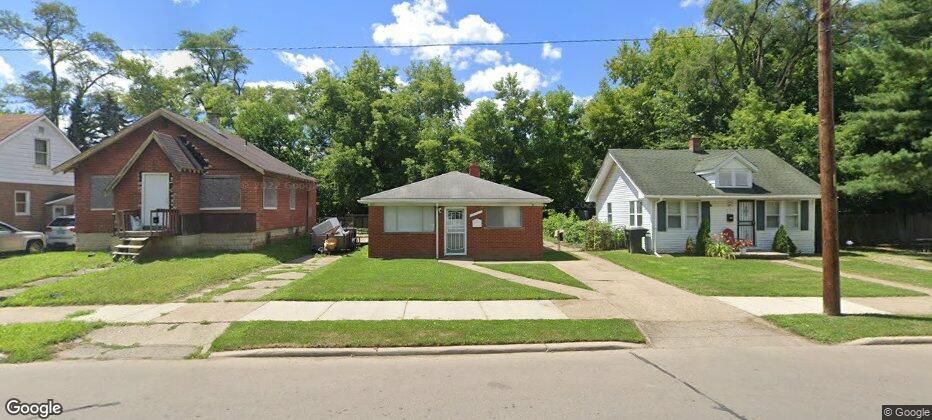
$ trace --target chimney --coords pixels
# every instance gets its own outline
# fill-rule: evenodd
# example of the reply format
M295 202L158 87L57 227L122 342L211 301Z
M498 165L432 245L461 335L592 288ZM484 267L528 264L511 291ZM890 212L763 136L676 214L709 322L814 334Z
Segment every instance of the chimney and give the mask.
M690 138L688 142L688 147L691 152L696 153L701 152L701 142L702 138L699 135L693 134Z
M469 175L479 178L481 178L480 172L480 168L478 164L479 163L473 162L469 167Z

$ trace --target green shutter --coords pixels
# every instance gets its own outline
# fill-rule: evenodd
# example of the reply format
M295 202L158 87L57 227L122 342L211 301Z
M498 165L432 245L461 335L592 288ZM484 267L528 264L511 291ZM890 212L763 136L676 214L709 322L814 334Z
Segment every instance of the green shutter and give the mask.
M756 201L756 213L755 217L756 223L756 228L759 232L765 230L765 201Z
M809 200L800 201L799 217L800 223L799 221L801 231L805 231L809 230Z
M701 223L705 223L710 224L711 212L711 203L707 201L703 201L701 204Z
M666 231L666 210L667 210L665 201L657 202L658 231Z

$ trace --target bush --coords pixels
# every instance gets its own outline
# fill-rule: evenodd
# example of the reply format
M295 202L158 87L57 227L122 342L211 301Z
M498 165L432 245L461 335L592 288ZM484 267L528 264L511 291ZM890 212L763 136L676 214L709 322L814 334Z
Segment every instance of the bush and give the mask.
M705 255L709 257L714 257L726 259L735 259L734 250L732 246L725 241L723 237L716 235L706 244Z
M685 250L686 254L691 255L695 255L695 244L692 236L689 236L686 241Z
M563 242L577 245L587 250L608 250L621 248L626 246L626 236L622 229L613 227L594 218L588 221L579 220L573 212L568 215L554 212L547 215L543 222L544 235L549 238L554 238L554 231L562 229L564 233Z
M703 221L700 225L696 238L696 248L695 246L696 255L706 255L706 250L708 245L711 241L710 227L708 222Z
M781 225L776 232L774 238L771 250L792 255L797 253L797 248L786 231L785 227Z
M620 228L616 228L607 223L601 222L594 218L586 222L587 226L585 238L583 245L584 250L594 251L618 249L625 246L626 238L624 231Z

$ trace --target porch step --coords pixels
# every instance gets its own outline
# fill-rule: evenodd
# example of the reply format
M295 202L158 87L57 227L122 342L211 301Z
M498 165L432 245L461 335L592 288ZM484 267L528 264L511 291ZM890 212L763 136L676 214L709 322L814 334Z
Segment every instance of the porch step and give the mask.
M142 251L148 243L150 237L146 236L142 237L136 236L131 237L125 237L121 239L123 243L113 246L114 250L111 253L114 261L127 258L135 261L142 252Z
M123 241L138 242L144 242L148 241L149 237L128 237L126 238L122 238Z
M119 249L140 250L146 246L144 245L137 245L122 244L114 246L114 248Z

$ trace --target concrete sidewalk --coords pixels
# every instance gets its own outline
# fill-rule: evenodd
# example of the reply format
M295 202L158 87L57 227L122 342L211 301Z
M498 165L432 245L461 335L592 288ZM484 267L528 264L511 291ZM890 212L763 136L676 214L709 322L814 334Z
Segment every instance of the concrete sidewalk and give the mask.
M910 290L928 295L932 295L932 289L901 282L890 281L862 275L845 272L840 272L841 277L885 285L887 286ZM822 268L787 260L773 261L776 263L787 265L812 271L821 272Z
M770 315L805 314L823 314L822 297L715 297L715 298L730 305L757 316ZM854 302L849 299L841 299L841 306L842 314L891 314L888 312Z

